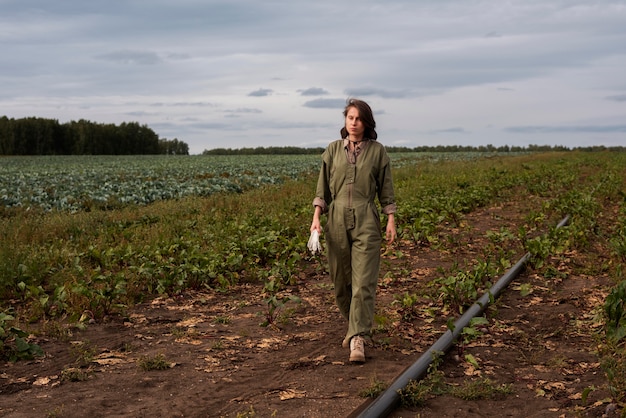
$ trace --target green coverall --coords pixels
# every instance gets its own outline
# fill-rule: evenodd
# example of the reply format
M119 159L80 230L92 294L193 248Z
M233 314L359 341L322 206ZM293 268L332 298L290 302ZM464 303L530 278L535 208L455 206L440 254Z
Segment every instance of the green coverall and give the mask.
M313 204L321 207L323 213L328 213L327 222L324 228L327 246L330 274L334 284L336 303L342 315L347 319L349 324L344 342L348 342L354 336L359 335L370 337L372 328L374 315L375 296L379 272L382 235L380 218L375 200L376 195L385 214L394 213L396 209L390 165L390 160L383 145L373 140L364 141L358 157L350 154L347 140L338 140L331 143L322 155L323 161L317 185L316 196Z

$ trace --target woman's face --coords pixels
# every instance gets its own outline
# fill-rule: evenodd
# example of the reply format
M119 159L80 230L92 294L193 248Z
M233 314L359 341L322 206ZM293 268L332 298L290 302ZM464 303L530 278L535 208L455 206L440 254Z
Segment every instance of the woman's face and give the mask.
M345 120L345 126L351 140L362 140L365 128L363 123L360 118L358 109L353 106L348 109Z

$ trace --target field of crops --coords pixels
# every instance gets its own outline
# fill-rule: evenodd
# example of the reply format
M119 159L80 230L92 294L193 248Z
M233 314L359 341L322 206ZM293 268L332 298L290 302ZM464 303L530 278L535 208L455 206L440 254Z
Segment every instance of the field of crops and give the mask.
M324 256L311 256L306 248L312 212L312 203L320 156L159 156L151 157L2 157L0 167L0 354L15 361L41 355L37 342L54 340L63 345L68 332L118 317L126 321L134 306L156 297L185 299L186 292L199 292L203 295L192 309L214 307L215 295L224 295L223 311L234 317L238 309L252 308L250 300L240 300L239 292L257 293L263 307L259 324L277 326L282 308L303 303L291 294L314 267L321 278L325 275ZM385 269L380 281L392 302L384 306L380 315L390 317L377 331L392 338L398 329L412 329L401 337L407 339L428 329L432 320L443 322L461 313L525 252L531 253L529 267L538 284L517 289L534 300L539 292L549 292L568 275L601 281L603 300L594 299L594 311L563 323L589 339L594 332L597 363L602 362L607 382L600 388L579 389L586 399L590 392L609 393L615 406L626 404L626 286L623 271L626 255L626 154L567 152L523 155L392 154L399 240L395 246L383 248ZM434 267L426 283L404 282L430 261ZM566 215L572 216L570 226L556 230L553 226ZM29 329L32 324L42 324L37 339ZM224 350L224 363L235 357L234 351ZM215 343L231 348L227 339ZM465 339L479 338L467 331ZM582 304L585 295L574 296Z
M263 185L280 183L286 179L293 179L316 168L319 164L319 156L234 156L213 157L191 156L57 156L51 157L3 157L0 169L0 206L11 207L37 207L47 210L63 210L74 211L92 207L109 208L127 204L145 204L160 200L174 199L189 196L204 196L220 192L240 192Z
M67 211L73 212L88 209L111 209L130 204L146 204L161 200L176 199L188 196L205 196L222 192L234 192L239 193L268 184L279 184L287 180L294 180L319 169L320 157L315 155L245 155L241 156L53 156L31 157L0 157L0 209L17 207ZM418 160L466 160L484 157L481 153L416 153L412 154L391 154L396 167Z

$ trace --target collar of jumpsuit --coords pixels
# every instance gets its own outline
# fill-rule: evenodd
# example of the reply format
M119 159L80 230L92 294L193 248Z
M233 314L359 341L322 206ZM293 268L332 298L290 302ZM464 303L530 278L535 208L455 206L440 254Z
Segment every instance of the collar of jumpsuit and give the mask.
M346 137L344 140L344 147L346 151L350 164L355 164L357 156L360 154L365 147L369 139L364 138L360 141L352 141ZM353 148L351 150L351 143Z

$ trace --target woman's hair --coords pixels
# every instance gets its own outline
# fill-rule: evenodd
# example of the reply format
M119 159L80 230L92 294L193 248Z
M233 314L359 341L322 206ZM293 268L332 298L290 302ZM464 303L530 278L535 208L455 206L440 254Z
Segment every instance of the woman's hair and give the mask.
M372 110L368 104L362 100L351 98L346 101L346 105L343 114L345 119L350 108L353 107L357 109L359 113L359 117L364 126L364 139L377 140L377 134L375 130L376 124L374 119ZM340 131L342 140L348 137L348 133L345 124Z

